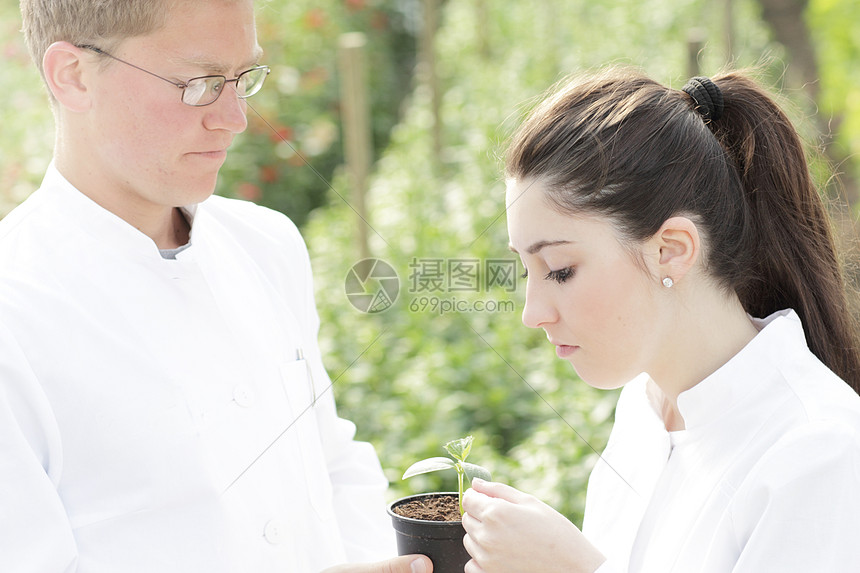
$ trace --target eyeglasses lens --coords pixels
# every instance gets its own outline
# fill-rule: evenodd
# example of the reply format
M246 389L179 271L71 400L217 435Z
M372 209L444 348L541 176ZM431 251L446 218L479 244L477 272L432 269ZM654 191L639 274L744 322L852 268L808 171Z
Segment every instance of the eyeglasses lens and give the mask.
M260 90L269 71L268 67L263 66L245 71L234 80L227 80L222 76L212 76L196 78L189 81L184 89L182 100L186 104L194 106L204 106L212 103L217 100L226 83L235 81L237 94L241 98L246 98L252 96Z
M223 86L224 78L216 77L211 77L207 78L200 78L189 81L184 90L182 99L184 103L194 106L199 106L206 105L213 102L218 96Z
M260 90L269 72L269 68L265 67L254 68L239 75L237 83L237 90L240 97L246 98L252 96Z

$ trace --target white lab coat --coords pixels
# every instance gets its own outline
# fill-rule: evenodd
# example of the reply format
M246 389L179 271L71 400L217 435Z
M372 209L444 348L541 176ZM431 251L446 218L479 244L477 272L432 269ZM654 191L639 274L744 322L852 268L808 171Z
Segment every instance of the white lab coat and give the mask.
M668 434L649 398L650 379L643 375L625 387L618 402L616 422L602 460L596 465L590 479L583 532L609 559L598 572L663 573L811 573L855 573L860 571L860 546L856 543L860 524L860 398L808 350L800 321L794 311L783 311L758 322L760 332L744 349L710 377L679 396L678 405L687 427L684 431Z
M285 216L249 203L214 197L187 211L193 218L190 247L173 260L164 259L150 239L73 188L52 166L39 190L0 223L0 571L23 573L315 572L345 560L381 559L395 555L392 529L384 511L387 482L371 445L353 441L354 425L337 417L329 381L316 342L317 324L308 254L295 226Z

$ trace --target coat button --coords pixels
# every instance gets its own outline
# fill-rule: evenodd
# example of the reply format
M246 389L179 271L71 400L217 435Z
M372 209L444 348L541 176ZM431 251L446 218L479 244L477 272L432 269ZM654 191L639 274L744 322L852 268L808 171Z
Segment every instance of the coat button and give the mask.
M286 529L283 523L277 519L273 519L266 524L264 530L264 538L270 543L274 545L280 544L284 541L286 534Z
M254 393L249 386L241 384L234 388L233 395L233 399L239 406L247 408L253 405L254 401Z

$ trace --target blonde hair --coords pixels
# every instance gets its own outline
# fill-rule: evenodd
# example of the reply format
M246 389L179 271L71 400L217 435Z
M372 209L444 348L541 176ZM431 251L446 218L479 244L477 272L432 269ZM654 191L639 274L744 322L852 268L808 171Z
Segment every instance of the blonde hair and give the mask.
M25 42L37 67L44 78L42 62L47 48L54 42L67 41L75 45L92 44L110 52L124 38L146 35L159 29L166 23L172 0L166 0L36 0L20 0Z

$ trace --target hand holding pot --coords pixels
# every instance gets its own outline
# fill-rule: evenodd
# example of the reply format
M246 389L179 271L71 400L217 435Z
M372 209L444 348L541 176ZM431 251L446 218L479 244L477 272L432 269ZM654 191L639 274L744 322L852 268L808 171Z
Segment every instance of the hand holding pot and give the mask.
M462 523L467 533L464 539L464 545L471 558L465 569L465 573L501 573L529 571L576 573L594 573L606 558L587 540L576 526L555 510L534 497L504 484L484 481L476 478L463 497L464 514Z
M433 568L430 559L425 556L415 555L407 555L376 563L350 564L339 565L327 569L320 573L432 573Z

